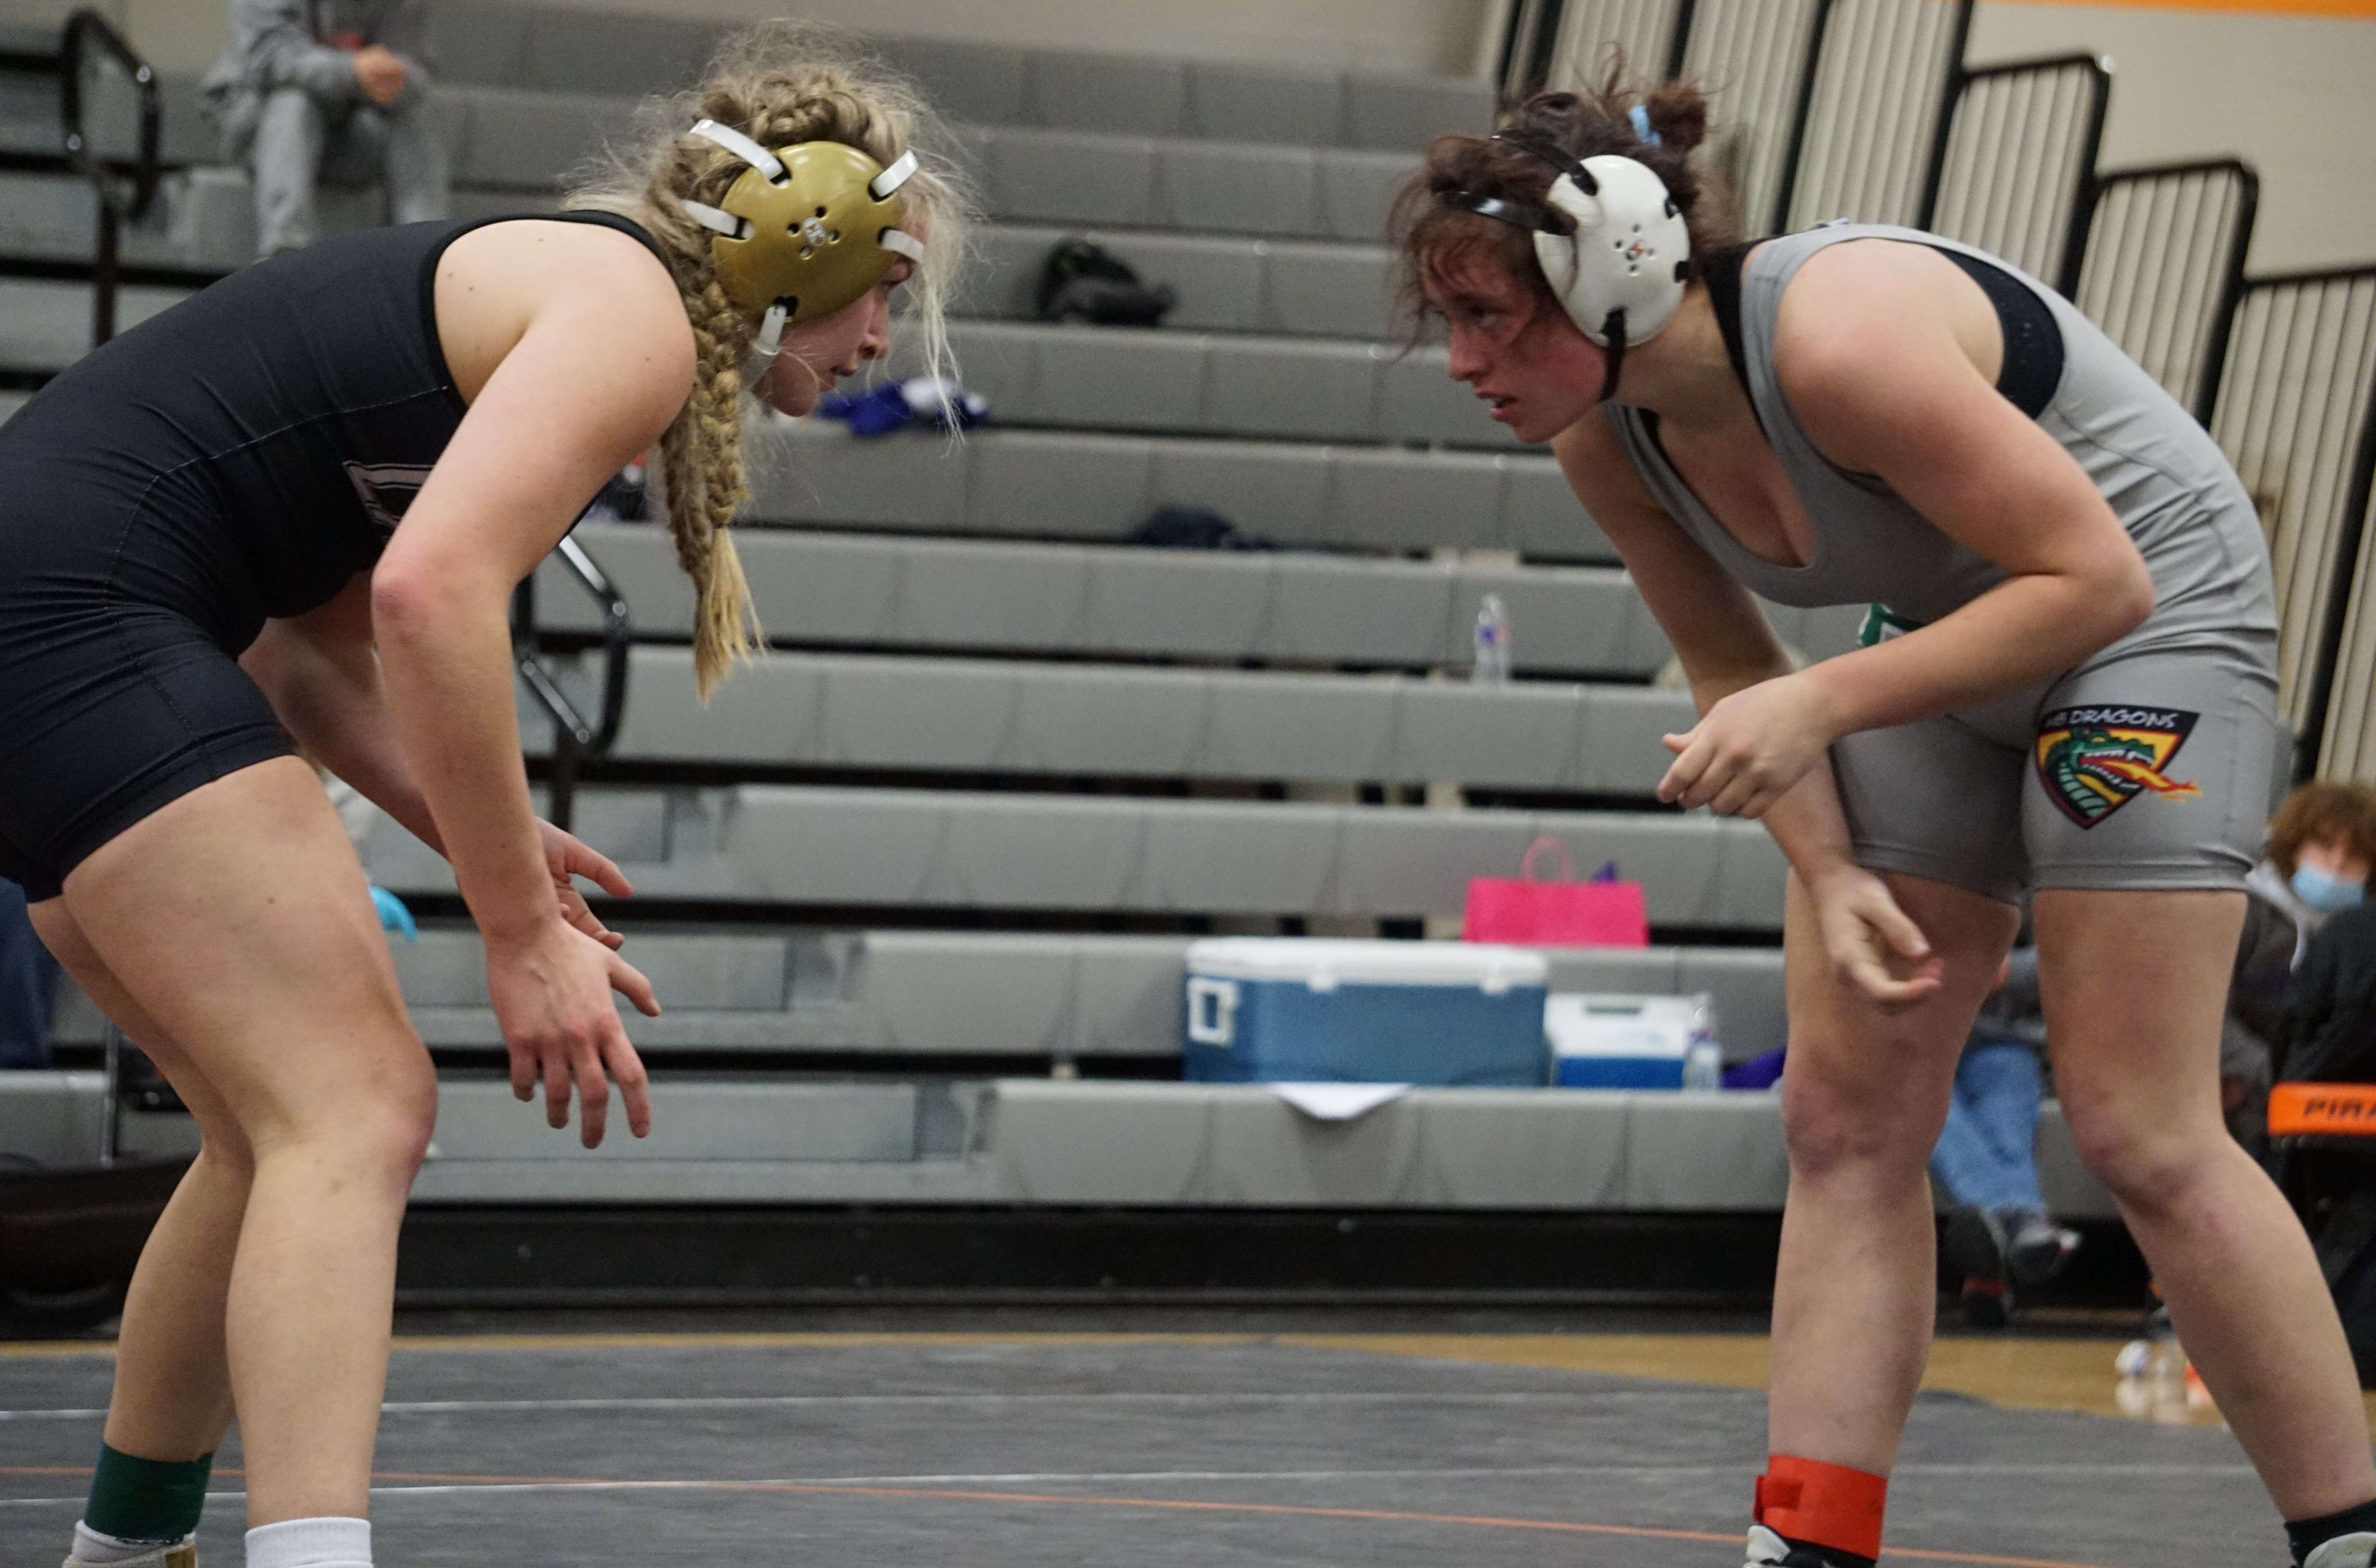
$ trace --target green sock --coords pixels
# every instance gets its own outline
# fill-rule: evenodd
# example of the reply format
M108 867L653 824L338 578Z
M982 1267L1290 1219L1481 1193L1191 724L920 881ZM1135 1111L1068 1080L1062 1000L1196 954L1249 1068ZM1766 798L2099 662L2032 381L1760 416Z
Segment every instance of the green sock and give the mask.
M83 1520L94 1531L127 1541L177 1541L193 1533L201 1515L211 1469L212 1453L184 1462L157 1461L126 1455L102 1443Z

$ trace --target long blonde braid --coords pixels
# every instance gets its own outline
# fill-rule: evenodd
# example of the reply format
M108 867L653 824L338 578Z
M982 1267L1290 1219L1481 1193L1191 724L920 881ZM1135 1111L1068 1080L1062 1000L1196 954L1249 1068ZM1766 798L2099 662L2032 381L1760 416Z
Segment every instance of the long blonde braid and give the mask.
M913 87L824 29L773 21L737 33L722 42L700 88L644 102L627 149L608 151L573 187L564 206L619 212L646 228L668 255L694 332L697 364L691 396L659 441L660 474L678 563L696 587L694 646L696 683L705 701L731 669L765 647L765 635L728 526L748 493L742 451L742 372L759 324L731 303L715 276L708 232L684 215L682 199L717 204L744 167L731 153L685 133L697 119L711 118L772 148L818 139L858 146L885 166L913 148L922 161L902 193L929 227L926 255L908 291L926 374L950 374L944 312L975 208L954 169L953 140Z

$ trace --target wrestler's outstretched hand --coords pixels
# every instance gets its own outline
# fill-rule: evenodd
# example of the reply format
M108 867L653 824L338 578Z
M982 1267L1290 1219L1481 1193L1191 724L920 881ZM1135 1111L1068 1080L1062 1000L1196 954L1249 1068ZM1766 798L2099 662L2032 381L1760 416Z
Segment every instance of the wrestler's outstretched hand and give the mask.
M536 823L549 873L555 885L560 913L569 924L616 952L624 941L618 933L608 929L590 908L574 878L584 877L616 897L630 897L633 887L616 864L569 833L541 818Z
M1824 945L1838 978L1884 1011L1901 1011L1929 999L1942 984L1944 967L1918 925L1898 906L1883 879L1859 866L1843 865L1809 884Z
M1663 743L1678 756L1656 789L1658 800L1692 808L1705 805L1717 814L1758 819L1820 760L1837 735L1834 707L1826 692L1801 674L1788 674L1747 686L1717 702L1688 733L1663 736Z

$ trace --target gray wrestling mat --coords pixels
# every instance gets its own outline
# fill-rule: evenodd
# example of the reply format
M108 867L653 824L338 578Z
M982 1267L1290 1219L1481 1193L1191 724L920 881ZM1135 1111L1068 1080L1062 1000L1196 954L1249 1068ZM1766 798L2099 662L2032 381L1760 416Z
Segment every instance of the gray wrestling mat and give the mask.
M1763 1396L1746 1390L1432 1355L1408 1336L1390 1355L1310 1335L752 1335L492 1336L399 1341L379 1446L374 1548L387 1568L582 1568L588 1564L965 1564L972 1568L1491 1563L1515 1568L1735 1568L1750 1480L1763 1458ZM2225 1431L1999 1408L1965 1396L1926 1395L1917 1407L1894 1494L1889 1563L2032 1568L2277 1568L2283 1554L2274 1513ZM77 1511L113 1365L97 1347L0 1347L0 1568L55 1568ZM242 1501L235 1443L221 1455L200 1544L210 1568L239 1563Z

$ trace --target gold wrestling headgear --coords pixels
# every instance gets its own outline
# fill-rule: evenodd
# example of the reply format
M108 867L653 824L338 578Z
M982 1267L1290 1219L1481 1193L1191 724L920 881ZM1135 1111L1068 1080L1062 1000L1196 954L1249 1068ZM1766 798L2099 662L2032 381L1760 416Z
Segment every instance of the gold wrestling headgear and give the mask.
M898 190L918 167L914 152L906 152L886 169L861 148L835 141L803 142L771 151L739 131L704 118L689 133L715 143L749 164L717 207L682 199L687 216L716 233L711 251L719 282L737 307L764 315L757 351L773 356L786 325L830 316L864 296L898 260L922 261L922 244L897 226L906 212Z

